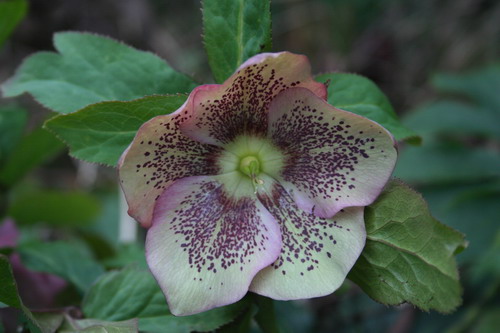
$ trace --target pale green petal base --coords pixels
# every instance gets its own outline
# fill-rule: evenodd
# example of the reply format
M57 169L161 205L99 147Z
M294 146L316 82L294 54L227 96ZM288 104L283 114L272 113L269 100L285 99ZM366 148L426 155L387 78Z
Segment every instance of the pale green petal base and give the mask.
M238 171L244 176L250 177L245 170L244 162L250 158L254 158L258 163L259 170L255 174L264 173L274 178L278 176L281 172L284 164L285 157L279 148L273 145L269 139L265 138L248 135L241 135L232 142L224 146L224 151L218 159L218 166L222 174Z

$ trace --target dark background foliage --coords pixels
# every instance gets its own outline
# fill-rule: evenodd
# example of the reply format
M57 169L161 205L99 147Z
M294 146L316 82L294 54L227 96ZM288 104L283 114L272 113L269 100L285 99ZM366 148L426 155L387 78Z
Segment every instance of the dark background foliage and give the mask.
M409 305L390 308L374 303L356 287L348 283L334 295L310 301L278 303L277 312L286 332L361 332L365 331L410 332L487 332L500 323L500 306L494 297L498 295L500 266L498 262L500 197L500 103L490 97L500 93L500 72L498 65L500 50L500 2L492 0L310 0L273 0L272 5L274 51L285 50L308 55L315 73L330 71L355 72L373 79L389 97L405 124L423 136L422 147L401 147L402 154L396 174L422 191L436 217L466 234L470 244L469 249L458 257L464 285L464 305L452 315L444 316L434 313L423 313ZM25 57L40 50L53 50L52 37L54 32L71 30L93 32L110 36L143 50L151 50L168 61L176 69L204 83L212 80L202 44L202 21L199 1L121 0L31 0L28 15L0 51L0 83L10 77ZM107 168L94 169L85 163L75 162L65 154L61 154L28 177L8 200L12 203L21 201L26 193L33 196L31 189L44 187L58 191L90 190L91 197L77 201L91 212L88 219L69 215L76 225L90 224L79 231L100 257L110 257L111 250L106 245L116 246L117 213L113 211L117 201L114 170ZM19 102L31 111L30 121L32 128L48 116L48 112L25 95ZM46 237L63 239L73 232L67 229L59 229ZM29 215L16 213L21 223L37 225ZM100 214L94 213L96 198L101 202ZM468 108L469 112L455 113L461 107ZM481 123L482 118L494 120Z

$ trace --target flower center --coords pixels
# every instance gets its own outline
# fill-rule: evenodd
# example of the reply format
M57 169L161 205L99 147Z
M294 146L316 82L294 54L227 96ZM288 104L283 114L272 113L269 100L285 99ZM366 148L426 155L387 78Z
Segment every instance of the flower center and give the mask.
M242 173L253 179L257 178L256 177L260 172L260 164L259 160L256 156L250 155L245 157L244 157L240 160L239 169Z
M236 172L238 176L243 178L251 183L255 187L263 184L262 179L264 174L271 177L279 177L283 169L285 159L283 154L270 140L266 138L247 135L241 135L231 142L225 145L222 153L217 158L217 165L219 166L221 174Z

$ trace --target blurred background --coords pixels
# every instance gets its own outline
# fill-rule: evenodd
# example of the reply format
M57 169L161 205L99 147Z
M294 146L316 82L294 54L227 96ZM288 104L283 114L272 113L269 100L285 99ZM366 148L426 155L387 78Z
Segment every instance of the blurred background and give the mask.
M500 2L492 0L272 0L273 51L285 50L308 55L315 73L338 71L358 73L372 79L388 96L404 123L424 138L421 146L401 145L401 154L395 174L422 192L436 218L466 234L470 247L457 257L464 288L464 305L452 314L425 313L408 305L388 307L375 303L349 281L335 295L308 301L278 303L277 308L285 332L492 332L500 326L500 87ZM0 99L0 109L25 114L27 125L8 137L0 137L0 153L10 158L0 164L0 217L11 216L21 230L21 238L66 239L78 238L107 267L119 267L123 261L141 260L142 249L136 244L122 244L119 231L120 209L115 170L70 159L62 144L39 127L51 114L27 95L15 100ZM52 36L54 32L71 30L95 32L115 38L140 49L152 51L168 61L176 69L192 76L201 83L212 82L202 42L200 1L136 0L31 0L27 16L0 50L0 83L11 76L26 56L42 50L53 51Z

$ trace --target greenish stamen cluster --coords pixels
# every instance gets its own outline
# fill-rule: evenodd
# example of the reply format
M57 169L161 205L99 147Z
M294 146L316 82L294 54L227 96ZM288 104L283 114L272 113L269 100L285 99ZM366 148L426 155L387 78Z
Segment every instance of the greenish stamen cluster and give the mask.
M244 174L253 179L260 173L260 164L259 159L255 156L250 155L245 157L241 159L239 167L239 170Z

